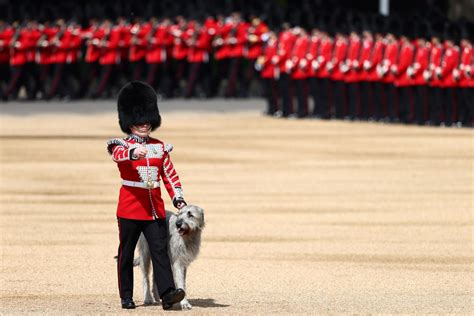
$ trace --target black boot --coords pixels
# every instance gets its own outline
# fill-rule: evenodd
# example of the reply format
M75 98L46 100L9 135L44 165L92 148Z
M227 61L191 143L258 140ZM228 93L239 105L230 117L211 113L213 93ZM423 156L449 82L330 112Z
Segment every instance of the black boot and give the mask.
M167 310L170 309L173 305L174 304L179 302L184 299L185 295L185 291L182 289L178 288L178 289L168 291L168 292L161 297L163 310Z
M123 309L135 309L135 304L132 298L126 298L121 300L121 304Z

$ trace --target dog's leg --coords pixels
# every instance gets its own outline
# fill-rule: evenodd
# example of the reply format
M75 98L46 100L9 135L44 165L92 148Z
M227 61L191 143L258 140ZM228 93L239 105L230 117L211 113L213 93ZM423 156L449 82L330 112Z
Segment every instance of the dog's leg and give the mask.
M186 268L179 263L180 262L175 262L173 269L174 276L174 280L177 288L180 288L186 291ZM189 310L193 307L192 306L185 297L180 303L181 309L184 310Z
M151 260L149 249L146 240L142 234L140 237L138 244L139 246L140 262L140 266L142 274L143 282L144 304L147 305L153 304L153 299L150 290L149 274L150 270Z

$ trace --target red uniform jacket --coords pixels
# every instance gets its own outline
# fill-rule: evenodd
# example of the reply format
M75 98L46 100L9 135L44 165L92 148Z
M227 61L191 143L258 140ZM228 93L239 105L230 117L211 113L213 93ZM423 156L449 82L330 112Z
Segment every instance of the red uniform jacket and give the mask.
M101 55L99 61L100 65L105 65L118 64L120 61L120 54L119 45L121 38L121 28L117 27L118 26L114 26L109 30L105 30L103 34L106 34L103 39L103 42L101 50Z
M308 36L300 36L296 39L291 58L292 67L292 71L291 75L292 79L306 79L308 76L308 61L306 58L308 51L309 44L309 40Z
M98 62L99 59L101 54L100 42L104 36L104 31L102 28L96 27L92 27L85 33L88 34L89 39L87 43L87 46L85 60L87 63L91 63Z
M230 33L227 44L229 47L229 58L240 58L246 54L245 49L246 51L247 32L249 25L245 22L239 22L235 27L234 25L235 31Z
M78 60L81 53L82 40L81 35L81 31L79 27L70 27L69 29L70 35L67 52L66 63L70 64L71 63L76 63Z
M55 58L53 50L56 48L53 44L53 41L58 31L58 27L45 27L43 31L42 37L38 43L39 48L37 50L35 59L36 63L40 64L45 65L51 64L55 62Z
M212 36L210 30L206 27L202 27L198 32L191 37L191 42L189 47L188 56L188 61L192 63L201 62L209 62L209 53L212 47Z
M215 48L215 59L218 60L229 58L229 46L225 44L226 40L228 39L230 34L233 29L233 25L230 23L225 23L219 22L216 27L216 37L213 43L213 45Z
M140 24L136 23L131 29L132 38L131 43L129 55L129 60L132 62L136 62L145 59L148 43L147 38L148 33L151 31L151 25L148 23Z
M166 43L168 32L168 27L164 25L159 25L151 30L149 43L146 54L146 59L147 63L162 63L166 61L167 55L167 50Z
M427 43L426 45L417 47L414 63L407 68L406 76L408 77L411 85L424 85L427 83L423 77L423 73L428 70L431 44Z
M382 62L379 66L380 66L379 71L379 75L381 79L380 81L387 83L391 83L395 81L397 76L392 72L393 66L397 66L399 54L399 44L396 40L387 44Z
M459 86L465 88L471 87L472 89L474 86L474 75L473 77L474 66L473 49L472 45L467 45L462 48L461 57L461 62L459 67L460 75Z
M279 79L279 65L278 67L279 62L278 49L278 45L277 40L269 40L266 45L264 49L263 58L261 62L261 77L267 79Z
M369 81L367 69L371 69L370 68L371 59L374 48L374 42L372 39L368 38L362 41L362 47L359 60L360 68L361 68L359 72L358 73L360 82L361 81Z
M16 40L12 40L10 48L10 66L18 66L26 64L27 60L27 52L29 43L28 32L26 29L22 29L17 32L19 32L18 36Z
M359 37L351 36L349 39L349 46L344 68L346 67L348 68L347 72L344 77L344 81L349 82L357 82L361 80L359 74L362 66L360 62L361 48L362 42Z
M308 51L306 55L306 58L308 62L307 73L308 77L316 77L316 74L320 68L317 59L318 57L321 44L321 38L318 36L311 36L309 44Z
M10 48L11 40L14 34L15 34L15 30L11 27L6 27L6 28L0 31L0 64L7 64L9 63L10 55Z
M117 164L122 180L145 184L149 182L155 184L149 188L145 188L122 185L120 192L117 210L117 217L138 220L153 220L153 210L158 218L166 218L164 203L161 194L161 190L159 186L160 180L162 180L168 193L172 199L178 198L182 198L183 194L179 177L174 167L170 157L171 146L151 137L146 139L132 135L124 139L112 139L107 142L108 151L112 158ZM137 160L132 160L130 153L131 149L136 147L140 144L147 147L148 152L145 158Z
M415 52L415 48L413 44L407 41L408 42L403 43L402 48L401 46L398 63L394 68L393 66L391 70L395 77L396 78L394 84L399 87L404 86L408 86L412 85L410 77L407 72L408 68L413 62Z
M435 87L440 87L441 83L438 76L436 74L436 69L440 69L443 53L443 46L440 44L434 45L433 43L431 50L430 56L429 75L429 79L428 81L430 86Z
M440 73L440 79L439 79L441 87L448 88L456 87L459 83L460 75L458 67L460 63L460 49L456 45L451 47L447 47L444 54L441 64L440 69L435 71L435 73Z
M332 55L332 53L334 49L334 42L332 38L326 38L321 41L321 45L320 52L317 58L317 65L318 67L316 72L316 76L322 78L330 78L331 74L328 70L327 67L327 63L331 61ZM312 65L313 69L316 66L314 62L313 61Z
M38 41L42 35L41 31L39 29L35 28L35 29L28 30L28 37L26 51L27 49L26 54L27 62L31 62L31 63L35 62L35 56L37 51L37 47Z
M268 32L268 26L262 22L256 26L249 26L246 37L247 44L245 57L248 59L254 60L258 58L262 54L263 50L263 44L262 35Z
M279 59L280 73L284 72L286 73L290 73L292 69L291 70L291 65L290 60L293 47L296 40L296 36L290 31L284 31L280 33L278 43L279 46L278 51Z
M181 60L187 58L188 51L188 47L186 43L186 39L189 37L188 34L186 25L182 24L184 25L175 24L170 27L170 31L173 37L173 43L172 56L174 59Z
M380 81L381 79L377 73L377 69L382 62L386 45L386 41L383 39L379 39L375 41L373 50L370 58L367 63L363 64L365 75L366 81Z
M330 62L326 66L331 74L331 79L340 81L344 80L345 73L342 71L345 70L341 66L342 62L346 60L348 48L348 42L346 38L341 37L336 40L335 44L334 53ZM332 64L332 69L331 67Z
M132 37L131 30L132 26L129 24L124 24L126 23L117 26L120 28L120 33L121 35L119 44L120 58L123 62L123 60L129 60L131 41Z

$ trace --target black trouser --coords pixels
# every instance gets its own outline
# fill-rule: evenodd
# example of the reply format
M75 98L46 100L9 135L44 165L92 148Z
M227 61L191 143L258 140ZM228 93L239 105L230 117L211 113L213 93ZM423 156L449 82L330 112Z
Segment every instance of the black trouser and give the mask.
M399 121L399 96L397 87L396 87L391 83L386 83L385 86L385 94L387 105L388 111L388 115L391 122L395 122Z
M334 97L335 117L339 119L345 118L343 117L347 114L347 87L345 82L341 80L334 80L332 81L333 87Z
M293 113L292 96L291 98L292 93L291 88L291 84L290 75L286 73L282 73L280 74L279 83L279 87L280 95L282 99L282 115L283 117L287 117L291 114Z
M401 122L406 123L412 123L414 119L413 100L412 101L413 95L413 90L411 86L404 86L398 88L399 96L399 118Z
M386 84L381 82L375 81L377 82L372 82L374 94L374 101L375 107L374 116L376 120L382 120L388 117L387 102L387 97L385 93L385 86Z
M463 126L470 126L470 127L474 126L474 88L464 87L462 88L458 88L459 104L459 120Z
M297 100L297 115L300 119L307 116L309 111L308 108L308 95L307 80L305 79L294 79L293 81L295 89L295 92Z
M366 120L370 118L374 118L374 105L373 94L372 83L367 81L362 81L364 82L360 82L360 117L358 117L362 120Z
M430 87L429 90L430 113L430 119L432 124L436 125L440 125L441 122L444 122L443 105L443 93L442 88L438 87Z
M422 125L429 121L429 103L427 99L427 87L424 85L413 86L414 96L415 118L415 120L418 125Z
M263 82L265 97L267 101L267 107L266 114L271 115L276 114L274 113L278 111L278 90L277 83L274 79L264 78L262 80Z
M310 89L313 100L314 105L312 115L323 118L330 118L330 112L329 91L330 87L329 86L329 80L325 78L312 77L309 79L310 83Z
M153 220L135 220L118 218L119 235L120 243L118 251L118 258L117 263L119 292L122 299L133 297L133 269L134 251L141 232L143 233L148 243L153 266L154 282L156 283L160 297L168 291L175 288L170 261L167 250L168 244L168 231L167 224L165 219Z
M346 83L347 87L348 93L347 101L349 106L349 110L347 114L351 120L358 118L359 120L360 118L360 84L357 82Z

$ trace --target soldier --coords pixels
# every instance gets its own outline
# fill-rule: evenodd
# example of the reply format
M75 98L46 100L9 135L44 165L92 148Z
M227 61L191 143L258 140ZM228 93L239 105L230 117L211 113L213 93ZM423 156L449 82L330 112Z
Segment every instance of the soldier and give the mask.
M397 122L399 121L399 107L398 92L394 84L396 77L396 69L399 56L399 48L400 46L395 36L398 29L398 25L396 21L392 21L385 38L386 40L386 46L381 64L378 64L377 69L378 76L383 83L384 94L387 106L384 116L384 121Z
M460 62L460 48L454 45L454 42L457 37L457 31L455 26L448 24L445 29L444 52L440 65L435 68L434 72L440 87L442 88L442 98L440 118L441 124L442 125L450 126L457 121L457 105L454 94L456 86L458 85L460 78L460 73L458 69L458 66Z
M407 73L407 69L413 62L415 54L415 48L408 36L413 28L415 26L405 20L404 27L404 31L400 36L400 40L399 42L401 47L397 64L392 65L391 70L395 78L394 83L398 90L399 100L399 108L398 119L404 123L411 123L414 119L414 115L413 90L410 78Z
M0 20L0 99L6 99L6 96L4 94L4 90L9 81L10 77L10 67L9 63L10 57L10 47L11 41L15 33L14 28L9 25L4 21Z
M149 23L144 22L140 19L136 19L133 25L130 30L131 35L132 35L129 54L129 58L132 70L132 78L135 80L140 80L143 78L145 71L146 63L145 59L148 45L147 37L152 27Z
M215 24L215 35L213 39L212 45L214 50L214 59L216 62L217 73L213 79L213 83L212 85L214 88L213 95L220 94L225 94L220 92L223 88L223 84L226 79L227 81L227 75L229 71L229 46L224 44L226 42L230 32L232 29L232 24L226 21L222 15L218 15L217 20Z
M29 34L28 30L24 27L20 27L19 23L14 21L13 26L15 32L10 42L10 69L11 73L10 80L5 90L4 94L4 98L11 99L17 99L19 90L21 86L25 83L25 77L27 58L28 45L30 44L29 38Z
M357 31L359 26L354 22L349 38L349 45L347 55L347 57L341 67L348 70L345 73L344 80L346 83L348 95L347 102L349 106L347 115L350 120L360 119L361 115L361 100L360 77L359 73L363 64L360 63L360 58L362 43L361 39Z
M272 116L276 114L279 108L278 101L278 91L279 65L278 46L277 37L273 31L267 32L268 38L264 47L263 53L257 60L255 66L258 72L259 70L262 80L264 89L265 97L267 100L267 109L265 114Z
M264 35L269 31L268 26L259 18L253 15L250 19L250 25L247 30L246 39L246 45L244 51L244 55L246 62L243 79L241 83L243 92L245 97L248 97L251 84L254 78L254 66L256 61L258 57L262 55L263 49L263 39Z
M290 72L291 71L290 67L291 63L290 58L291 58L291 54L296 37L293 33L293 31L287 23L282 24L282 30L279 35L278 44L278 60L280 69L279 84L279 93L282 99L282 117L288 117L294 113L292 99L292 92Z
M242 65L247 35L247 30L249 27L248 23L242 20L239 12L233 12L231 18L232 27L228 35L228 37L225 41L224 45L227 45L229 50L228 55L230 60L229 63L228 85L225 93L225 97L240 97L245 96L247 92L243 90L243 86L238 86L239 81L242 79Z
M295 89L295 93L297 98L297 112L296 114L298 118L304 118L309 114L308 103L308 72L309 64L306 56L308 52L309 42L308 35L304 29L296 27L294 31L294 35L297 36L292 52L291 57L288 61L288 68L291 74L292 84Z
M207 75L210 71L209 62L209 55L212 45L212 32L207 27L202 25L199 21L195 21L194 28L192 35L188 40L188 45L189 49L188 54L188 61L190 65L190 69L185 96L188 98L194 95L195 91L195 87L197 83L201 86L201 91L197 96L206 97L210 96L210 82Z
M166 52L166 44L165 42L169 27L169 23L158 23L158 20L155 18L150 18L151 29L147 36L148 46L147 45L146 57L145 57L148 68L148 72L146 77L146 81L150 86L154 87L158 87L160 82L159 83L160 74L162 71L161 69L166 61L167 57Z
M368 72L371 67L371 58L374 51L374 39L372 33L366 25L362 33L362 46L360 54L359 63L358 79L360 80L360 98L361 106L359 118L363 120L370 120L374 119L375 111L374 89L373 85L371 81L369 81Z
M438 22L439 23L434 24L433 27L431 37L431 44L430 61L429 68L422 74L425 80L429 86L430 118L428 122L429 125L440 125L441 121L441 117L443 93L440 83L439 76L436 75L435 70L440 69L442 60L443 52L443 47L440 41L441 36L440 36L442 24Z
M333 88L332 89L334 97L335 117L340 119L345 118L348 112L347 109L347 89L345 81L344 83L344 78L349 68L344 62L347 58L348 40L344 33L345 29L341 22L336 32L333 54L331 60L326 65L327 70L330 74L330 78L332 83Z
M424 23L423 23L417 27L417 37L416 42L417 46L414 61L407 69L405 76L405 81L406 79L411 87L412 85L414 100L414 120L419 125L425 124L429 119L429 106L426 82L423 77L423 73L428 70L431 46L430 42L426 41L424 37L427 36L428 29Z
M164 203L161 196L160 179L162 179L175 207L180 209L186 205L183 194L181 182L170 158L171 146L157 139L150 137L150 133L161 125L161 118L157 104L157 96L153 88L142 82L133 81L127 84L120 91L117 103L120 127L127 137L112 139L107 142L107 148L109 153L119 169L122 181L117 209L117 217L120 241L117 265L121 303L123 309L135 309L133 298L133 271L134 251L141 233L143 233L148 243L153 265L155 283L162 302L163 309L168 309L185 297L184 289L176 289L167 250L168 232Z
M99 61L101 54L101 50L100 43L105 34L104 33L104 29L99 27L98 21L94 18L91 18L89 24L89 26L85 29L82 30L82 36L86 41L86 51L84 60L86 65L85 75L84 76L81 83L81 91L80 95L83 95L89 98L93 95L96 86L100 71Z
M459 82L459 100L460 104L459 109L459 120L463 126L467 126L474 127L474 76L473 72L474 62L472 40L472 33L474 29L474 24L468 23L462 30L462 36L460 45L462 50L461 55L461 61L458 69L460 77Z
M97 89L92 97L110 97L113 95L112 88L117 84L116 79L117 66L120 62L120 52L119 44L121 37L121 28L114 25L113 26L110 20L106 19L102 26L104 35L101 40L99 46L101 49L100 53L99 64L101 67L101 71L99 83Z
M176 23L170 27L170 32L173 37L172 64L173 77L171 90L174 96L182 95L181 90L182 86L182 82L186 75L187 71L187 65L188 47L186 41L189 37L188 26L188 22L181 16L176 17Z

